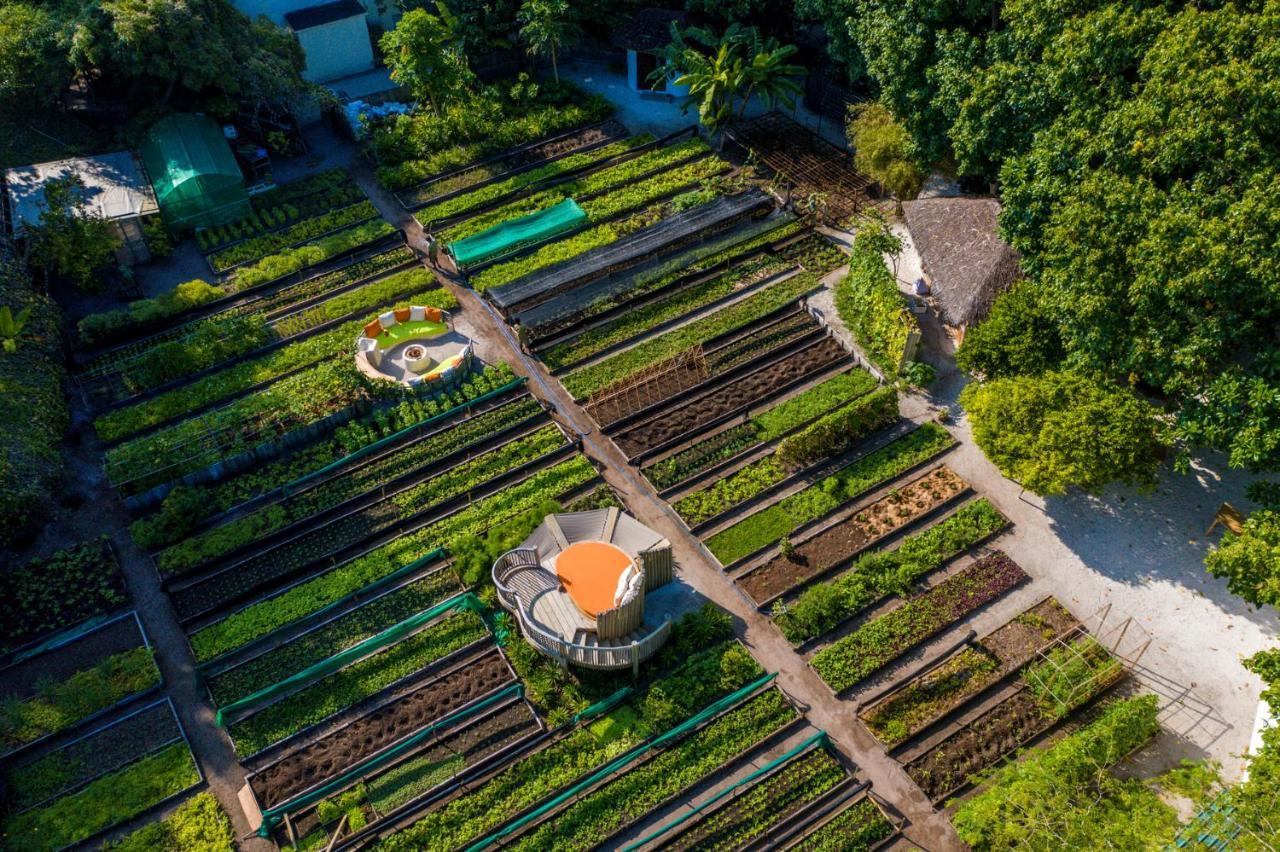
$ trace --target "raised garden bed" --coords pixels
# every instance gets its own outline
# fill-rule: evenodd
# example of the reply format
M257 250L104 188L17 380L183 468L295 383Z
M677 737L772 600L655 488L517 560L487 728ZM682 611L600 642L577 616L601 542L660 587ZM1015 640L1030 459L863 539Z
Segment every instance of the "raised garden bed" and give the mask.
M107 711L160 683L161 678L136 615L129 613L83 634L74 640L28 658L0 672L0 745L6 752L25 747Z
M840 693L864 679L922 642L1028 579L1024 571L1003 553L996 552L979 560L969 567L895 609L875 619L815 654L810 662L813 668L834 692Z
M664 847L679 850L741 849L761 840L770 830L833 789L847 778L847 773L839 761L825 748L818 747L792 758L771 774L736 793L723 805L688 828Z
M389 745L509 683L512 675L496 648L442 674L339 728L282 756L251 774L248 780L261 807L271 808L294 798L303 792L353 766Z
M373 695L405 677L487 635L483 622L473 613L454 615L340 670L232 724L227 731L241 756L252 755L285 738L314 725L350 706Z
M803 490L712 535L706 542L708 549L725 567L798 531L805 525L821 518L868 490L894 478L951 447L954 442L944 428L931 423L926 423L886 446L854 461Z
M330 209L297 221L283 228L263 232L207 254L207 260L215 273L222 273L239 266L253 262L284 249L301 245L345 227L367 221L378 216L377 210L371 202L364 200L355 203Z
M795 382L829 369L847 358L849 354L832 338L824 338L816 343L764 367L639 424L627 427L613 435L614 441L630 459L685 436L696 434L699 430L776 393Z
M235 835L230 821L211 792L201 792L190 798L164 819L148 824L112 844L112 852L155 852L159 850L172 850L191 849L203 852L229 852L235 848Z
M250 200L254 211L251 216L229 224L197 229L195 236L200 251L208 253L269 231L276 231L299 219L314 216L332 209L344 207L364 198L363 193L343 169L334 168L279 185L267 192L252 196Z
M925 530L905 537L896 549L863 553L848 571L833 579L813 586L802 593L793 604L779 603L774 608L775 621L785 637L795 645L800 645L832 630L876 601L895 593L905 593L914 582L941 566L947 561L992 536L1007 524L1007 520L983 497L963 506L947 517Z
M525 437L513 440L450 468L418 484L412 484L379 501L327 520L324 525L302 532L170 593L180 619L186 620L230 604L257 590L350 549L446 502L464 497L490 480L520 471L561 450L565 444L564 436L556 426L547 426Z
M1058 647L1023 670L1020 687L1009 696L931 746L904 766L907 773L933 802L938 803L968 786L971 778L998 764L1000 760L1051 728L1059 721L1103 692L1125 675L1125 669L1086 633ZM1063 653L1069 646L1078 649L1091 664L1088 668L1070 665L1057 667L1070 653ZM1046 693L1042 687L1050 684L1057 694ZM1035 674L1046 675L1041 680Z
M1049 641L1076 626L1078 621L1053 598L1048 598L940 663L859 710L859 717L880 741L891 747L901 744L1033 659L1037 651Z
M588 482L596 476L595 470L583 456L575 457L479 498L460 510L426 524L316 576L253 603L191 635L192 646L198 660L213 659L333 603L419 561L435 547L449 547L456 536L473 537L508 518Z
M788 848L794 852L868 852L896 833L896 828L876 802L868 796L864 796Z
M20 567L0 572L0 654L9 654L34 641L121 606L126 600L124 580L107 539L102 538L70 546L42 559L35 559Z
M381 218L374 218L335 230L301 244L279 250L246 264L237 266L224 273L227 287L233 291L241 291L279 281L310 267L360 251L366 246L396 234L398 230Z
M792 552L778 555L737 579L738 583L756 603L761 605L835 568L915 522L964 492L968 484L942 464L896 489L848 519L794 544Z

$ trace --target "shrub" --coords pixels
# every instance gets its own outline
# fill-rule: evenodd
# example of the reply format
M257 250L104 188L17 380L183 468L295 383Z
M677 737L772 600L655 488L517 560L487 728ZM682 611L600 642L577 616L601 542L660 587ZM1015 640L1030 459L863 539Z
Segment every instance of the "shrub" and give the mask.
M226 295L222 289L198 279L181 283L168 293L152 298L131 302L126 309L120 309L88 315L78 322L77 329L81 340L87 344L101 343L121 336L133 327L169 318L189 309L208 303Z
M848 275L834 286L837 313L867 356L890 379L898 374L910 333L918 327L914 316L908 311L893 274L885 264L878 241L871 236L860 233L855 237Z
M1249 516L1239 534L1226 531L1219 546L1210 551L1205 558L1206 567L1213 576L1228 579L1229 589L1250 603L1280 608L1280 511L1258 510Z
M990 379L1039 373L1054 369L1065 358L1066 352L1057 320L1052 313L1044 290L1038 284L1023 279L997 297L987 317L977 326L967 329L961 346L956 355L957 365L966 372Z

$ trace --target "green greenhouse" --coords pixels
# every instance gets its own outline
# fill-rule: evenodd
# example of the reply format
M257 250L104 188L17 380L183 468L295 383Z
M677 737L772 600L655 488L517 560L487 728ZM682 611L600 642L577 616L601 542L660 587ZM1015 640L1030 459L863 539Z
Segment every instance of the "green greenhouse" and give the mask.
M192 114L174 114L161 119L151 129L140 149L162 214L169 227L177 231L223 224L248 216L251 210L243 176L231 150L218 125L210 118Z

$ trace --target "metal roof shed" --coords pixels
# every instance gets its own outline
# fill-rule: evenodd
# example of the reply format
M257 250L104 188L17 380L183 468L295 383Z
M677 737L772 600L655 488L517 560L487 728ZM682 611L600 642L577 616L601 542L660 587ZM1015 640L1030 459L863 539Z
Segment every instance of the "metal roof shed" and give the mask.
M216 123L207 117L191 114L174 114L161 119L150 130L140 150L163 216L171 228L178 231L227 223L248 216L251 210L243 176L227 142Z

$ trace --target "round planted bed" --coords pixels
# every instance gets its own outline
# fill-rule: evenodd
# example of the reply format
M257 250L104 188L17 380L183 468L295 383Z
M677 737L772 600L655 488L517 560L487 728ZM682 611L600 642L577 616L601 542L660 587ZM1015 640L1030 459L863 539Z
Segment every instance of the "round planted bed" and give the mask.
M430 306L410 306L388 311L366 325L356 343L358 368L372 378L397 381L406 385L414 385L447 381L469 369L473 347L468 339L454 330L449 312Z

